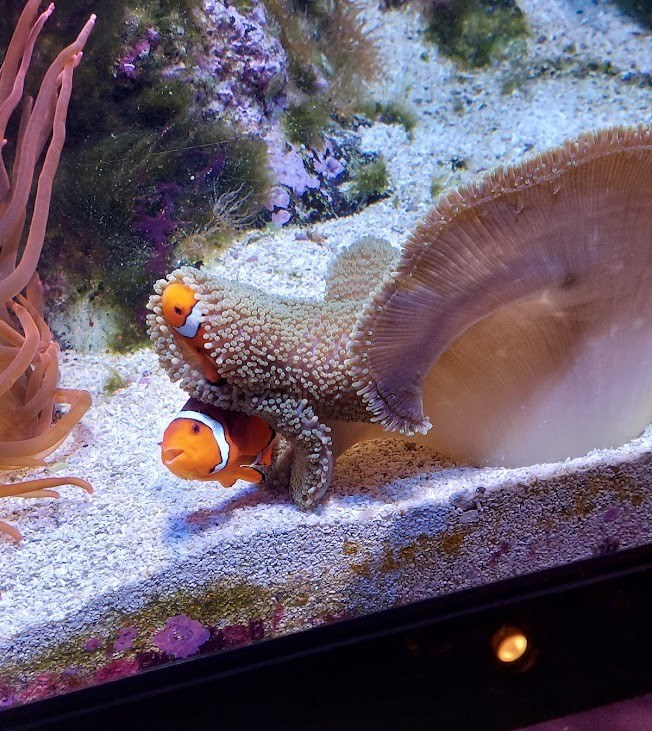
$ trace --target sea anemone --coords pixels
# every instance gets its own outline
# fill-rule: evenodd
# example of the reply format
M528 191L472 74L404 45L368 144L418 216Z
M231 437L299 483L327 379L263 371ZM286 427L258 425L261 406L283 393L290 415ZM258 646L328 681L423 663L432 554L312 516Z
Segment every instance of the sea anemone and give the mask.
M24 98L9 172L2 154L9 145L5 135L6 128L23 95L23 89L35 42L44 24L54 10L54 4L38 15L39 0L28 0L17 24L0 69L0 397L0 469L42 466L45 458L60 445L90 406L90 395L85 391L59 388L58 346L44 320L42 288L36 270L44 240L53 182L65 136L65 121L71 93L73 72L82 58L82 50L93 27L95 16L91 16L74 42L59 53L44 77L36 99ZM75 484L88 492L92 491L90 484L82 479L48 477L11 484L0 484L0 497L59 497L51 488L65 484ZM44 148L45 153L38 180L29 227L26 232L27 208L37 165ZM18 530L0 520L0 530L18 540L22 537ZM70 410L55 421L55 408L61 404L69 404Z
M354 444L394 431L460 463L505 468L559 461L618 446L640 435L652 419L652 214L652 127L643 124L588 133L513 167L496 170L473 185L448 192L418 226L399 253L388 241L366 236L343 251L331 267L323 300L311 300L277 295L191 267L182 267L157 283L150 301L149 332L162 366L194 399L265 419L282 439L266 478L269 485L287 485L297 506L312 509L328 488L336 458ZM202 314L202 351L214 364L196 363L197 345L166 325L162 305L165 289L179 282L193 290L196 309Z

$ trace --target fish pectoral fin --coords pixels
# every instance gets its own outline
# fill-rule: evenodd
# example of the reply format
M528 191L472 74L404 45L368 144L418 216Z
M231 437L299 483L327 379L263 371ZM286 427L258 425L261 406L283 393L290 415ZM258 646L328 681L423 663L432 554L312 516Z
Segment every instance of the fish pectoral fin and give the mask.
M257 464L266 467L270 467L273 461L273 452L277 442L275 435L270 442L260 454L257 459Z
M232 487L239 478L237 477L228 477L222 475L216 479L222 486L228 488Z
M264 473L255 466L251 465L240 465L238 472L238 478L254 484L258 484L264 480Z

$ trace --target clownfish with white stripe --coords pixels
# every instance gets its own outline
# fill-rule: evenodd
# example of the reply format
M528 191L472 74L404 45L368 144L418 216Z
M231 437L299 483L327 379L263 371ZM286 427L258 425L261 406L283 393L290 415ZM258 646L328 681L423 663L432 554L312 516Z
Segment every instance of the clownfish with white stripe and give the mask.
M275 442L275 432L268 423L258 417L222 409L191 398L165 430L161 446L161 458L164 464L173 474L184 479L220 482L225 487L230 487L239 479L252 483L259 483L264 479L265 471L272 463L272 452Z
M203 316L194 291L186 285L179 282L174 282L164 289L161 300L162 314L169 328L179 335L181 343L185 346L189 361L198 368L206 379L212 382L218 382L220 377L215 365L204 347L205 341L204 337L207 327L203 322Z

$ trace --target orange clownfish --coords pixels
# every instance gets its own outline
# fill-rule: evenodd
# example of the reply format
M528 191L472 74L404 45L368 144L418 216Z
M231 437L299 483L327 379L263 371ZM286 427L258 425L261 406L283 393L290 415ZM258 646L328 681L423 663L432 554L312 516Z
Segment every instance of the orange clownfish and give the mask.
M253 483L260 483L264 477L263 469L271 465L275 434L270 425L259 417L222 409L191 398L165 430L161 447L161 458L166 467L177 476L185 479L220 482L224 487L231 487L238 478Z
M220 378L215 365L204 347L205 343L204 336L207 330L207 325L203 324L203 317L194 291L186 285L175 281L164 290L161 301L162 313L167 325L178 334L194 355L194 365L200 369L205 378L212 382L217 382Z

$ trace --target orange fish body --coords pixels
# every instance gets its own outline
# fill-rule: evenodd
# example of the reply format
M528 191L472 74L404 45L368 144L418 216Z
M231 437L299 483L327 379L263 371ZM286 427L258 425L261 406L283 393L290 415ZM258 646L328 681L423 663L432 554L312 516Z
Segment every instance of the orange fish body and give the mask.
M239 479L259 484L264 478L264 469L271 465L273 448L275 441L275 432L268 423L258 417L221 409L191 398L165 430L162 443L161 458L166 467L177 476L185 479L220 482L224 487L230 487Z
M208 328L203 322L203 317L194 291L189 287L179 282L174 282L165 289L162 295L162 313L168 327L178 334L186 350L190 355L189 359L202 373L209 381L214 382L218 381L220 377L215 366L205 348L205 334Z

